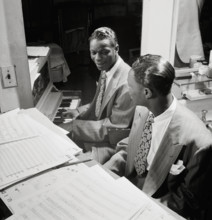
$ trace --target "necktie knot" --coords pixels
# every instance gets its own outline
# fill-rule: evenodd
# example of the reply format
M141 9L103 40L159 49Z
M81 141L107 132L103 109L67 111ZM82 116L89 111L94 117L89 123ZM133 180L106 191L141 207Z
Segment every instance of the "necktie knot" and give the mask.
M101 77L102 80L106 80L107 77L106 72L107 71L103 71Z
M154 123L154 114L150 112L148 116L148 117L147 121L151 124Z

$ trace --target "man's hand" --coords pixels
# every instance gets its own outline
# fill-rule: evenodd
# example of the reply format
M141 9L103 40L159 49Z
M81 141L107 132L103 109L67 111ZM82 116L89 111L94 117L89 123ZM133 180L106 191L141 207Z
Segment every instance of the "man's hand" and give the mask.
M71 109L69 110L65 111L67 112L62 112L62 118L73 118L73 119L77 117L79 115L79 111L75 109Z
M73 129L73 121L69 121L71 122L63 123L59 124L58 126L66 130L71 133Z

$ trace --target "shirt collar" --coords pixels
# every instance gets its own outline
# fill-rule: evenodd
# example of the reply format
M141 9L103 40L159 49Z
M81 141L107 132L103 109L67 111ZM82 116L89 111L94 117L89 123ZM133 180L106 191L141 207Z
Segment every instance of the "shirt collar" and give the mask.
M177 105L177 100L175 96L173 94L172 97L173 95L173 100L171 104L168 109L161 114L154 118L154 122L156 122L161 121L173 116L174 113Z
M121 58L119 55L118 58L115 64L110 70L106 72L106 76L110 78L110 77L114 76L113 75L116 71L118 67L121 62Z

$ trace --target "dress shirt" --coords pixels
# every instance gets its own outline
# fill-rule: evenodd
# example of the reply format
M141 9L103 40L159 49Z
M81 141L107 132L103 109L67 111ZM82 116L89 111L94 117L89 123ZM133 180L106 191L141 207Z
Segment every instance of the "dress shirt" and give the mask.
M166 111L154 118L154 122L152 124L152 136L151 145L148 156L147 157L147 169L148 171L152 162L164 135L175 111L177 103L176 99L173 95L173 99L172 103Z
M106 90L108 86L110 81L112 78L118 67L121 62L121 58L119 55L118 58L115 64L110 70L106 72L107 79L106 80L106 86L105 90Z

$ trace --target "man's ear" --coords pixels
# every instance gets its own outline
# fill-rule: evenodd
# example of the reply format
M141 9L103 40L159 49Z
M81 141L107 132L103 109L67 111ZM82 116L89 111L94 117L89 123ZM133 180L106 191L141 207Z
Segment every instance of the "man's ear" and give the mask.
M144 92L146 99L148 99L152 98L152 94L153 95L151 90L149 88L145 88L144 91Z
M119 46L118 43L115 47L116 52L120 51L119 50Z

